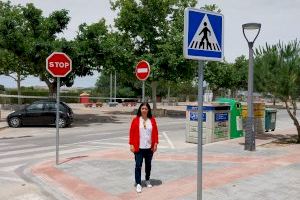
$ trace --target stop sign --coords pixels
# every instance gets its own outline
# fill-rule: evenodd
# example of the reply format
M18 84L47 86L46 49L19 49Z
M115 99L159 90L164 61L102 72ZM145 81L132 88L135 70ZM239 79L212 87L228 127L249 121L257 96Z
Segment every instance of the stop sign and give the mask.
M139 62L136 67L135 70L136 77L140 80L144 81L145 80L149 77L150 73L150 66L148 62L144 60L143 60Z
M72 68L72 61L65 53L57 52L53 52L46 60L46 68L47 70L52 76L57 77L64 77L69 73L71 72Z

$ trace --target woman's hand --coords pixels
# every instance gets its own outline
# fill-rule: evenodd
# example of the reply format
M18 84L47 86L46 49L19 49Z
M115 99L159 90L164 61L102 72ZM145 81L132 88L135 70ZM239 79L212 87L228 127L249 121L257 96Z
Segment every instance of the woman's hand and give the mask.
M130 145L130 150L133 154L135 150L135 149L133 145Z
M156 142L151 150L153 151L153 153L157 151L157 145Z

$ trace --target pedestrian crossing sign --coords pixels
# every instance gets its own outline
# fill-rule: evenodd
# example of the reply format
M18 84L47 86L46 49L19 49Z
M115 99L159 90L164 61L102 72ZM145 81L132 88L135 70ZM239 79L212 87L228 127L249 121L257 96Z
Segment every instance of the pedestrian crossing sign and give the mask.
M224 34L223 27L224 20L222 14L208 11L202 9L186 8L184 18L184 45L183 49L184 53L184 57L188 59L200 60L204 60L219 61L223 60L223 48L224 50L223 41L224 40L223 35Z

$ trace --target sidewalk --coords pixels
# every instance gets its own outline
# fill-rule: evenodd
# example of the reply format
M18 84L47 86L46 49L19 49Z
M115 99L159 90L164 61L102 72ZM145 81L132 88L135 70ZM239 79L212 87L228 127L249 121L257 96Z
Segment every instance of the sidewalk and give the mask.
M191 148L179 149L160 149L154 155L151 179L154 188L143 188L142 193L136 194L134 184L134 158L128 149L110 149L82 154L75 157L62 158L60 165L56 166L54 160L36 164L25 171L25 175L29 177L54 195L57 199L102 200L118 200L149 199L168 200L172 199L181 200L189 200L196 199L197 191L197 145ZM271 142L275 140L271 135L265 135L256 140L257 150L253 152L243 150L244 137L242 138L204 145L203 172L203 200L247 200L251 199L260 200L295 200L300 199L300 146L295 144L283 145L277 145ZM294 128L281 131L273 132L277 134L293 133Z

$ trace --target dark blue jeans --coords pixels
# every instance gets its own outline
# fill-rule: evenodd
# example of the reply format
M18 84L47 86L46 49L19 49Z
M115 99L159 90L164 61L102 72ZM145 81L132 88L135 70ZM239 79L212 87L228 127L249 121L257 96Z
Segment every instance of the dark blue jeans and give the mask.
M143 160L144 157L145 161L145 179L148 180L150 179L151 168L151 164L153 155L153 153L151 149L140 149L139 152L135 153L135 163L136 161L135 170L135 178L136 184L141 184L141 171Z

